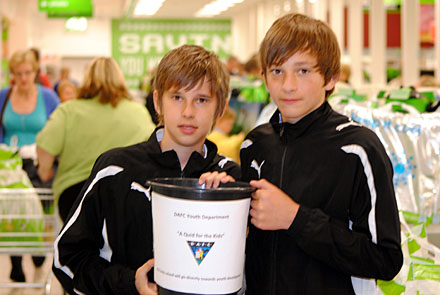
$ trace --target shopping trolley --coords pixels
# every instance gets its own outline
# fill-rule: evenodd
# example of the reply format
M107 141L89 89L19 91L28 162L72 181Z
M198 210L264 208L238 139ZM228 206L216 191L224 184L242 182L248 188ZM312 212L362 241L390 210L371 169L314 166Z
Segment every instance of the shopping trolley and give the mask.
M53 243L60 224L58 221L53 195L51 189L39 188L18 188L10 189L0 188L0 255L19 255L28 254L42 256L53 253ZM45 280L41 283L16 282L12 283L4 283L0 282L0 288L43 288L46 295L50 294L51 290L52 273L50 270Z

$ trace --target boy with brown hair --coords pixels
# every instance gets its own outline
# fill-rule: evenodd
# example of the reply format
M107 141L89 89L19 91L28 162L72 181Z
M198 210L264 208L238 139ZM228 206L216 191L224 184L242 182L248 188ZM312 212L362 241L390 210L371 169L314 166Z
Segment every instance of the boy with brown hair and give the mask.
M144 186L147 180L159 177L196 177L209 188L240 177L240 170L237 164L217 154L217 147L205 138L223 112L227 102L229 75L217 56L198 46L184 45L169 52L160 62L155 80L154 101L161 122L148 141L127 147L110 150L99 157L60 234L56 239L53 271L65 289L70 294L157 294L156 286L148 275L153 263L152 217L149 188Z
M393 185L393 168L384 148L377 136L370 130L333 111L326 100L333 90L340 72L340 52L335 35L325 23L299 14L289 14L275 21L267 33L260 47L261 63L266 86L278 108L269 123L259 126L249 133L242 145L241 154L242 175L256 189L251 202L251 223L246 248L246 267L247 295L264 294L376 294L375 279L390 280L399 272L403 261L400 243L400 226Z

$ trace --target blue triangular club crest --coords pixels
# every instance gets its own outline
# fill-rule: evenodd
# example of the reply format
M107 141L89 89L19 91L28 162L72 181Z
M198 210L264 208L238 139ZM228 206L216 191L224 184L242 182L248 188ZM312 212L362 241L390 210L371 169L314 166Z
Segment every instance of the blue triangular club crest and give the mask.
M188 244L199 266L201 263L207 255L210 250L214 244L214 242L209 242L191 241L187 241Z

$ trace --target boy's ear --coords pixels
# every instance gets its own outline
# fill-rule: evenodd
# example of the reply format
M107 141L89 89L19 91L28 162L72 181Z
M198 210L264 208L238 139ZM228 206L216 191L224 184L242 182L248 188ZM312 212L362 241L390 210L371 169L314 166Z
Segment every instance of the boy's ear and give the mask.
M339 78L339 76L333 76L330 80L325 86L325 90L328 91L334 88Z
M160 115L160 108L159 103L158 92L159 91L155 90L153 92L153 97L154 107L157 114Z

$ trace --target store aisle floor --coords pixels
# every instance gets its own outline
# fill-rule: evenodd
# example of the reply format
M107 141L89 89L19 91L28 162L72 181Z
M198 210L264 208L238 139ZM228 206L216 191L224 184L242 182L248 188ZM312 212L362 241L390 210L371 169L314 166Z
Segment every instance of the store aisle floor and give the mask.
M44 294L44 290L40 288L41 289L31 288L0 288L0 295L40 295ZM0 255L0 285L4 283L10 283L12 282L9 278L11 267L10 259L8 255ZM26 282L33 282L35 268L32 262L30 255L23 255L23 267L26 278ZM43 273L43 277L40 282L44 280L51 271L52 261L53 257L51 255L46 257L46 259L42 267ZM54 276L52 276L52 282L51 295L63 295L62 287L61 286Z

